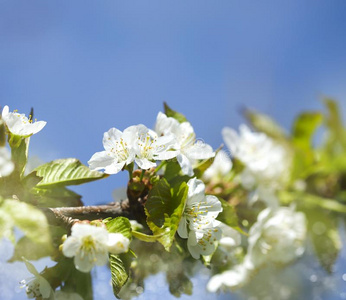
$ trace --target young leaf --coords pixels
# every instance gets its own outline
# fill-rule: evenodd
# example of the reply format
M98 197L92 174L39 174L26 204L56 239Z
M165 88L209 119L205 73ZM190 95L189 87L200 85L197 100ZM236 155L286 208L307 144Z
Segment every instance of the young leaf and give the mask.
M70 190L65 187L53 187L51 188L33 188L30 192L36 203L41 207L55 207L68 206L70 207L81 206L84 204L81 200L81 196L78 194Z
M37 187L44 188L60 186L75 185L81 184L92 181L104 178L109 175L96 171L92 171L86 166L82 164L79 160L72 158L66 159L59 159L45 164L40 166L35 169L37 176L42 177L42 179L37 185Z
M313 135L318 127L322 124L323 116L320 112L305 112L298 115L293 124L292 137L294 145L302 149L309 150L311 149L311 144Z
M339 112L340 110L337 102L331 99L324 99L324 103L327 109L327 115L325 118L325 124L329 130L328 134L329 132L327 143L327 147L331 155L335 152L339 152L340 144L343 149L346 149L346 130L343 126L343 123L341 115Z
M165 114L169 117L171 117L175 119L180 123L187 122L187 121L186 117L182 114L173 110L168 106L166 102L164 102L164 106Z
M120 233L130 240L132 239L131 226L131 225L128 219L124 217L118 217L111 220L106 223L107 229L110 233Z
M124 253L126 254L116 255L111 254L110 257L110 267L111 271L112 281L113 292L116 297L119 298L118 294L127 281L129 277L129 273L131 264L133 257L131 253Z
M166 180L167 179L161 178L154 186L150 192L145 206L145 210L147 217L147 223L149 227L153 232L154 235L162 235L157 239L165 248L168 252L172 245L185 205L188 189L188 185L184 182L177 184L172 188Z
M234 207L229 204L228 202L221 198L218 198L222 205L223 210L219 214L217 218L217 220L237 230L241 230L239 227L238 222L238 218L236 213Z
M1 214L7 214L7 222L6 227L8 228L16 226L30 239L34 242L41 244L45 244L48 248L51 244L51 239L47 220L44 214L38 209L28 204L12 199L8 199L10 200L5 200L1 206Z

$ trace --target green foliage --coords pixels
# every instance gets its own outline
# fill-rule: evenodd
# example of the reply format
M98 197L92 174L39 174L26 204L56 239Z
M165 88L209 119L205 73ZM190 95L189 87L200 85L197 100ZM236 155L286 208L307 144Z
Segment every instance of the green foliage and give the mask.
M92 171L86 166L82 164L79 160L72 158L67 159L58 159L40 166L35 169L37 176L42 177L42 179L37 185L37 187L42 188L48 188L60 186L75 185L81 184L92 181L96 180L101 179L109 175L96 171Z
M145 210L147 217L147 223L154 235L162 235L157 239L165 248L168 252L172 245L185 205L188 189L187 185L184 181L172 187L165 178L161 178L154 186L150 192L145 206Z
M33 188L30 192L38 206L43 207L67 207L65 206L72 207L79 206L83 205L80 195L70 190L65 187L53 187L51 188Z
M340 110L337 102L331 99L324 99L324 103L327 109L327 113L325 119L325 124L329 131L328 138L326 142L326 148L331 155L339 154L341 152L346 150L346 129L344 128L342 118L339 112Z
M128 253L117 255L110 254L110 266L112 278L112 282L113 292L116 297L119 298L118 295L121 289L127 281L129 277L131 262L133 258L132 254L128 252Z
M223 211L218 214L217 220L237 230L239 229L238 220L237 214L236 213L234 207L229 204L228 202L221 198L218 198L222 205Z
M308 226L309 234L311 238L317 258L321 264L328 273L332 273L333 267L334 264L342 247L342 244L338 229L338 223L336 219L327 212L323 210L319 209L312 209L310 210L305 210L305 213L308 219Z
M120 233L130 240L132 239L131 229L131 225L128 219L124 217L118 217L111 220L106 223L107 229L110 233Z
M14 226L18 227L29 239L36 243L41 244L45 244L50 245L51 243L48 224L47 220L44 214L38 209L30 205L20 201L12 199L7 199L2 202L0 207L1 215L1 221L5 226L1 226L0 231L1 236L5 235L6 237L8 230L12 230Z
M292 138L293 144L303 150L311 151L312 137L316 130L321 124L323 120L323 116L322 113L316 112L304 112L299 115L295 120L293 125L292 134Z
M164 104L164 108L165 114L169 117L171 117L175 119L180 123L187 122L187 121L186 117L182 114L171 109L165 101Z
M292 130L292 144L294 151L292 178L295 179L299 177L303 178L307 176L313 167L316 162L315 153L312 148L312 139L314 134L317 129L321 124L323 120L323 115L318 112L304 112L297 116L294 122Z

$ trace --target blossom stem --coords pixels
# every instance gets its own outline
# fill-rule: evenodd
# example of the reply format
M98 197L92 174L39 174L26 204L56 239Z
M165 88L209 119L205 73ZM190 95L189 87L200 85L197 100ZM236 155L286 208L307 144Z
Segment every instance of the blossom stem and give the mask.
M142 183L144 175L146 170L143 169L141 174L140 176L140 180Z
M162 161L157 167L154 172L155 175L166 163L166 161Z

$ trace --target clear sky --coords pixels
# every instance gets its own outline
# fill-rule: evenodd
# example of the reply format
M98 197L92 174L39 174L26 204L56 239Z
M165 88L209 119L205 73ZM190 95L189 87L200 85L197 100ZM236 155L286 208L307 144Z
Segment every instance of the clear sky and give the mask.
M32 138L32 152L45 161L66 157L76 157L86 164L93 153L102 150L102 135L111 127L123 129L131 125L142 123L152 127L164 101L185 114L194 126L198 136L216 148L222 143L221 128L227 126L237 127L243 120L240 113L241 108L250 107L271 114L288 129L295 114L302 109L320 108L319 100L324 94L333 96L346 103L346 1L232 1L228 0L208 1L154 1L78 1L35 1L1 1L0 2L0 104L27 113L33 105L37 118L49 122L42 132ZM109 200L111 190L124 184L127 177L120 175L77 189L82 192L87 203L91 203L96 198Z
M221 130L224 126L238 127L243 120L239 111L245 106L270 114L288 129L295 114L303 109L316 109L321 107L319 100L325 95L336 97L346 110L346 0L326 1L314 0L306 1L292 0L288 1L178 0L173 1L155 0L129 1L107 0L97 1L75 0L0 0L0 104L27 113L33 105L36 119L48 121L45 129L31 139L31 153L37 155L44 161L67 157L77 157L85 164L95 152L102 150L102 134L113 126L121 130L131 125L142 123L150 127L154 125L157 113L161 110L163 101L167 102L175 109L185 114L196 130L197 136L216 148L222 143ZM110 202L112 190L125 184L126 175L109 176L106 180L75 188L81 193L86 204Z

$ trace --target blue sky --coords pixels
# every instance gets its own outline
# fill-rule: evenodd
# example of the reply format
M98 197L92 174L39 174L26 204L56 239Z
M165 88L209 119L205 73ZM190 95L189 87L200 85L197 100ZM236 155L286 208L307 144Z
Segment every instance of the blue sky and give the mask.
M238 127L243 120L240 111L245 106L270 114L288 129L296 113L304 109L316 109L321 107L319 100L325 95L337 98L346 112L346 2L341 0L329 1L312 0L308 1L239 1L225 0L127 1L105 0L101 1L63 0L0 0L0 104L27 113L33 105L37 119L49 122L44 130L31 139L31 153L46 161L58 158L75 157L86 163L95 152L102 150L102 134L113 126L122 130L131 125L142 123L153 127L158 111L162 110L162 104L165 100L175 109L185 114L194 126L198 136L216 148L222 143L221 130L224 126ZM126 174L119 174L75 189L81 193L86 204L110 202L113 189L125 185Z
M321 106L319 101L324 94L336 97L341 103L346 101L346 34L345 1L339 1L255 1L113 1L0 1L0 90L1 104L27 113L33 105L38 119L46 120L48 124L42 132L31 139L32 152L45 161L65 157L76 157L86 163L93 153L102 150L102 134L112 127L123 129L130 125L142 123L151 127L164 101L185 114L194 126L198 136L216 148L222 143L221 128L227 126L237 127L243 120L240 111L243 107L250 107L272 115L288 129L295 114L302 109L315 109ZM120 175L85 187L78 187L87 203L92 203L96 197L109 200L111 190L124 184L126 176Z

